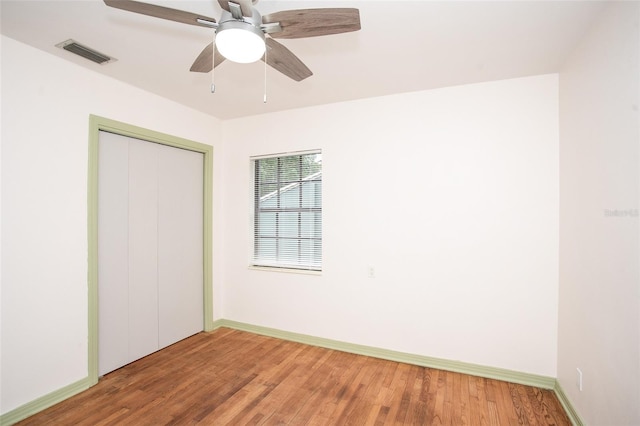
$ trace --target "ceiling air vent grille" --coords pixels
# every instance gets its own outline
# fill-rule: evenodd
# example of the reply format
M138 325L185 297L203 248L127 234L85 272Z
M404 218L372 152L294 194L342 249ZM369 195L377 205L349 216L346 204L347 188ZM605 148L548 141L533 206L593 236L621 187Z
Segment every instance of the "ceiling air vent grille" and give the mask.
M70 39L55 45L58 47L68 51L99 64L104 64L112 62L116 60L116 59L83 45L82 45L71 39Z

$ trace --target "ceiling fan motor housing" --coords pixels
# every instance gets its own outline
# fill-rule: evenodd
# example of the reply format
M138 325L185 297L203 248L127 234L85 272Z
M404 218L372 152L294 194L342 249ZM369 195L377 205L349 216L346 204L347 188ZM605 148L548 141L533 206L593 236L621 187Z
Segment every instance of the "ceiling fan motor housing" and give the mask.
M264 32L261 28L262 18L259 12L253 8L251 17L242 17L237 19L230 13L224 10L216 30L216 45L221 54L228 59L240 63L248 63L257 61L263 56L265 49L265 36Z

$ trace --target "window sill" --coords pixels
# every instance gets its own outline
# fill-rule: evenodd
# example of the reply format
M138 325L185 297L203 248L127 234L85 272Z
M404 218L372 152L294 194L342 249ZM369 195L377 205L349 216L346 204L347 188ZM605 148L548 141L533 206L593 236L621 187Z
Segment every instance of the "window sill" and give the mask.
M272 272L277 272L286 273L307 275L318 276L322 276L322 271L309 270L290 268L273 267L261 266L249 266L248 269L250 270Z

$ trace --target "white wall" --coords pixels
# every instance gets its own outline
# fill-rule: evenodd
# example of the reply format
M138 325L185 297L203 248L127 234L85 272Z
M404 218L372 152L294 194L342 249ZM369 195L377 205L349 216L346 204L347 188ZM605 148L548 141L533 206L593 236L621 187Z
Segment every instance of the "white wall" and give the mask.
M638 28L640 13L639 2L621 2L612 4L569 58L560 75L560 280L558 378L568 397L586 424L599 425L623 425L640 424L640 293L639 206L640 150L639 116L640 36ZM583 392L579 391L576 383L577 367L583 372ZM632 216L614 216L616 210Z
M226 122L224 170L225 254L224 318L248 323L366 345L556 377L558 265L558 91L557 74L441 89L263 115ZM251 234L250 156L316 148L323 149L323 192L324 264L322 276L248 270ZM367 266L375 267L375 278L367 278Z
M219 191L221 171L221 125L218 120L33 49L6 37L2 37L2 316L1 414L87 376L87 174L89 113L208 144L214 145L214 193ZM214 294L222 275L221 246L214 240ZM214 237L222 234L219 220L220 202L214 201ZM214 303L215 316L220 317L221 309L217 299Z
M0 131L0 321L2 318L2 255L2 205L2 177L4 173L2 171L2 137ZM2 400L2 359L2 326L0 322L0 401ZM2 57L1 53L2 49L2 39L0 36L0 100L3 99L2 90L3 83L2 78ZM0 125L2 120L2 102L0 102ZM0 413L2 413L1 408L2 406L0 402Z

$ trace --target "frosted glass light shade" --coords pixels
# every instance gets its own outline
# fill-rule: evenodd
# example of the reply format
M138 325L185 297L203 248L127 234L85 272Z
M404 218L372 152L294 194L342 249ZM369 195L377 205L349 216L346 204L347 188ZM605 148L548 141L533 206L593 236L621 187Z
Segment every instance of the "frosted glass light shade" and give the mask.
M265 49L264 33L250 25L245 28L238 28L234 27L228 28L219 28L216 34L216 46L219 52L227 59L234 62L243 63L249 63L257 61L264 55Z

